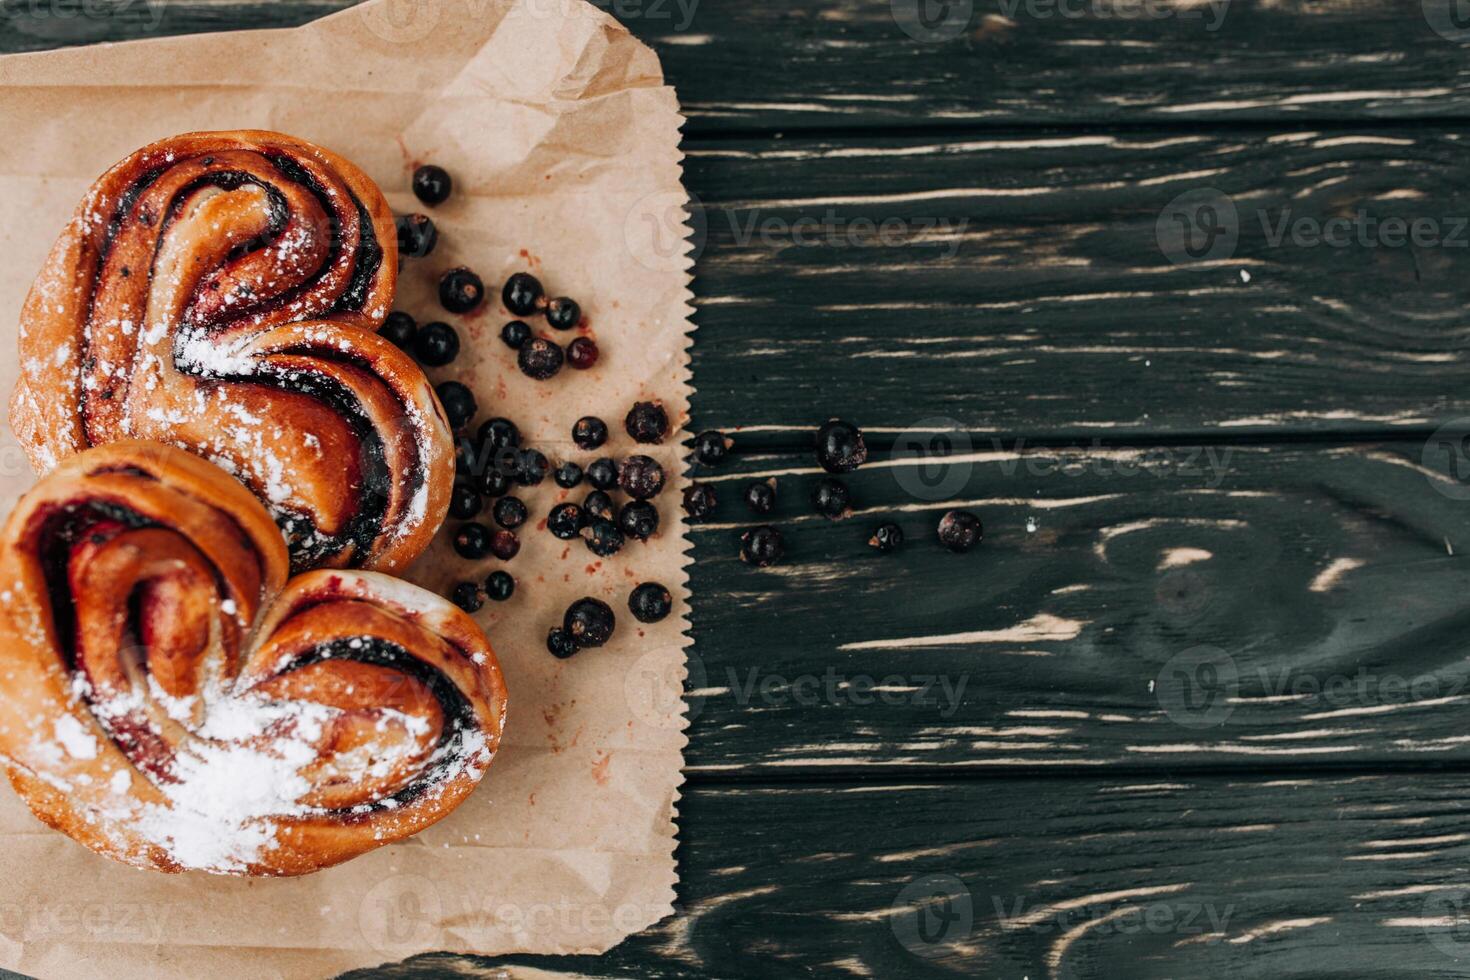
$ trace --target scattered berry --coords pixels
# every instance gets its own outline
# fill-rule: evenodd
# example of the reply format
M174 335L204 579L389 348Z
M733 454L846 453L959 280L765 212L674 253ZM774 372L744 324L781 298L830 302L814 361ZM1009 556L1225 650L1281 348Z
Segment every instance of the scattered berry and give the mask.
M717 430L706 430L694 438L694 454L697 461L704 465L714 467L722 464L725 460L732 441L721 432Z
M595 520L611 521L613 517L613 503L611 497L606 493L600 490L593 490L584 500L582 507L588 520Z
M510 599L514 593L516 585L514 577L504 570L493 571L486 579L484 589L486 596L493 601L502 602Z
M850 500L848 488L842 481L831 477L821 479L815 486L811 496L812 505L818 513L830 519L837 519L846 515L850 509Z
M478 586L472 582L461 582L454 587L450 597L452 602L466 612L474 612L480 609L484 603Z
M821 426L816 437L816 459L828 473L838 474L851 472L867 461L867 450L862 433L856 426L839 419L832 419Z
M574 655L579 648L568 631L560 627L550 629L548 634L547 643L548 650L559 659L567 659Z
M586 416L579 419L574 425L572 431L572 437L575 444L583 450L594 450L605 444L608 437L608 429L605 422L596 417Z
M518 428L511 420L501 417L494 417L481 424L477 433L482 446L491 451L520 446L521 437Z
M415 196L424 203L431 206L443 203L450 196L452 189L452 179L445 169L435 165L422 165L414 171L411 184Z
M745 532L741 538L741 557L743 561L761 568L768 567L781 560L784 555L784 543L781 533L776 529L768 525L763 525Z
M449 509L450 515L459 520L470 520L479 514L483 505L481 495L471 486L467 483L457 483L453 487Z
M565 502L552 508L547 519L547 528L557 539L570 540L577 537L586 525L586 516L582 508L575 503Z
M549 379L559 372L564 362L564 354L561 347L552 341L538 337L531 337L518 351L517 360L518 366L522 373L538 381Z
M565 461L554 471L553 478L556 484L563 489L573 489L583 481L583 470L576 462Z
M617 485L618 477L617 464L610 458L605 457L594 460L587 468L586 476L594 488L601 490L609 490Z
M532 334L529 325L519 320L512 320L503 326L500 335L502 340L508 347L518 350L529 340Z
M466 267L457 267L446 272L440 279L438 290L439 298L442 306L451 313L462 314L468 313L480 305L484 297L484 287L481 278Z
M673 602L671 594L664 586L654 581L638 585L632 592L629 599L629 608L636 620L645 623L656 623L667 617L671 610Z
M869 541L869 545L884 553L890 553L896 550L903 544L904 536L902 529L898 525L891 523L885 523L878 527Z
M468 387L458 381L446 381L436 386L435 391L445 412L451 430L458 432L466 427L477 413L478 409L475 397Z
M636 402L630 410L624 420L625 429L635 442L646 444L656 444L662 442L669 429L669 422L666 412L658 402Z
M949 550L956 553L967 552L980 542L983 532L981 521L974 513L964 510L952 510L943 515L938 525L938 535L940 543Z
M506 529L494 531L490 544L490 552L497 558L503 561L510 561L518 554L520 547L519 539L513 531Z
M599 349L594 341L587 337L577 337L570 342L567 349L567 363L575 370L586 370L591 368L596 364L600 354Z
M479 560L491 552L491 532L485 525L475 522L463 524L457 531L453 540L453 547L461 557L471 560Z
M657 495L663 488L665 481L665 475L661 466L653 459L644 455L632 455L625 460L619 470L619 484L623 491L635 499L647 499Z
M619 514L618 522L621 530L626 536L645 542L657 531L659 524L659 515L655 506L644 500L635 500L625 504Z
M500 497L509 491L510 485L510 478L500 467L490 466L479 477L478 488L484 496L492 498Z
M400 215L396 219L396 230L399 256L403 258L423 259L431 254L437 243L437 230L433 222L428 216L421 214Z
M591 597L585 597L574 602L567 610L564 618L563 627L579 648L600 647L610 639L615 629L615 617L613 611L605 602Z
M507 309L515 316L526 316L534 314L544 297L543 287L537 279L528 273L516 273L509 277L503 288L502 300Z
M514 476L515 481L521 485L529 487L538 485L543 482L550 468L547 458L540 451L533 449L526 449L520 453Z
M548 324L558 330L569 330L576 326L581 318L581 311L579 305L572 299L565 297L557 297L549 300L546 305L545 316Z
M683 491L683 507L690 518L697 520L705 519L717 506L717 497L714 489L710 486L698 483L692 483Z
M745 488L744 499L747 506L752 512L763 515L771 512L775 506L777 495L775 477L762 481L754 481Z
M378 334L391 342L402 350L411 351L417 331L417 324L414 318L410 314L399 311L394 311L388 315L383 324L378 330Z
M493 508L493 516L496 523L503 528L514 530L524 524L528 516L528 508L517 496L503 496L497 500Z
M581 532L588 548L595 554L601 557L608 557L616 554L624 547L625 535L611 520L596 520Z
M441 321L433 321L420 328L414 340L413 354L424 365L435 367L447 365L457 357L460 349L459 336L453 327Z

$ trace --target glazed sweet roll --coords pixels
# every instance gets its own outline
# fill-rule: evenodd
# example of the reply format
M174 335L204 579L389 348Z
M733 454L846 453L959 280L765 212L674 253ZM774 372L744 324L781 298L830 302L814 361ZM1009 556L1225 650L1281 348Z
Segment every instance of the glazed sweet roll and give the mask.
M145 147L112 168L94 184L57 242L21 314L21 378L11 401L11 423L36 469L43 473L85 448L131 438L162 441L204 456L236 476L264 502L288 537L294 568L355 567L400 570L422 552L445 516L453 481L453 439L430 384L412 359L375 332L391 308L398 257L392 213L375 183L354 165L317 145L272 132L238 131L182 135Z

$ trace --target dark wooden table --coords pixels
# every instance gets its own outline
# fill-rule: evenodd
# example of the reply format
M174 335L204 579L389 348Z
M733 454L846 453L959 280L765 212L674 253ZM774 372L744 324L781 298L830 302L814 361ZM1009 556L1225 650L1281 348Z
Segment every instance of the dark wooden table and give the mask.
M1150 0L681 0L621 0L610 9L657 48L689 114L687 183L702 203L695 426L743 428L717 520L696 532L694 713L681 824L679 915L599 958L415 959L385 975L671 977L1445 977L1470 975L1470 724L1470 377L1470 227L1470 19L1449 0L1238 0L1206 6ZM179 32L303 23L349 1L119 3L63 18L77 4L5 1L4 50ZM832 413L860 421L879 452L852 481L859 512L839 524L809 516L811 428ZM735 560L742 480L779 474L790 560L762 573ZM986 543L967 557L943 554L932 540L936 517L958 499L984 516ZM880 558L864 542L880 518L900 521L911 546Z

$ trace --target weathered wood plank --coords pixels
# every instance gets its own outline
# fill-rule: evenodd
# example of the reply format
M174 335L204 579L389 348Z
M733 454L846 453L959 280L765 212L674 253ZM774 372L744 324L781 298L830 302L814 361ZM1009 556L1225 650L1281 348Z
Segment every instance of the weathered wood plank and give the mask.
M1470 195L1459 175L1466 144L1461 132L1428 128L1396 131L1085 134L1032 137L858 138L698 144L689 151L687 183L702 200L705 245L697 266L696 423L779 431L815 423L836 409L887 427L917 423L987 432L1091 436L1098 431L1168 434L1433 428L1441 419L1470 413L1462 366L1470 341L1463 286L1470 274ZM1210 250L1204 229L1217 219L1224 230ZM1195 234L1196 256L1181 251L1183 227Z
M1470 456L1459 438L1426 443L1035 450L985 444L958 447L943 467L910 443L907 459L872 461L848 480L857 512L838 523L814 515L807 499L817 471L809 456L752 457L710 479L723 498L713 522L695 529L693 722L687 760L693 772L776 775L847 770L866 773L1105 767L1357 765L1470 759L1462 709L1470 702L1470 562L1470 484ZM737 560L739 530L756 522L738 498L750 479L776 475L781 498L773 522L786 533L785 563L760 571ZM986 540L967 556L945 553L934 539L937 518L956 504L972 508L985 522ZM865 544L876 523L897 520L910 539L899 553L882 556ZM629 697L647 698L651 693L630 677Z
M1391 0L1291 0L1279 3L1215 0L963 0L924 5L917 0L825 0L821 4L738 3L707 0L595 0L656 47L691 116L691 133L887 126L1116 124L1211 119L1266 120L1462 117L1470 110L1470 68L1460 44L1470 32L1455 16L1455 0L1402 3ZM6 0L5 51L248 26L290 26L352 4L349 0L217 2L210 0ZM483 9L473 0L445 0L442 29ZM397 0L403 24L417 24L429 6L412 0ZM82 8L87 16L56 16Z
M1458 977L1470 961L1470 934L1464 929L1470 856L1469 777L1460 774L1289 779L1013 780L883 786L693 788L683 800L681 915L599 957L521 958L499 961L427 956L371 975L394 978L454 976L656 978L818 976L845 977L995 977L1058 980L1187 977ZM914 901L929 902L923 937Z

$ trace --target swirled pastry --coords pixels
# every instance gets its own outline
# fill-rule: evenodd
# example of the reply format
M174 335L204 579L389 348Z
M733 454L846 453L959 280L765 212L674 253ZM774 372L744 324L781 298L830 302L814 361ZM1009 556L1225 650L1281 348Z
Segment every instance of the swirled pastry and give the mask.
M317 570L288 580L288 552L269 515L244 487L208 462L168 446L125 440L68 458L21 500L0 537L0 754L18 791L40 819L101 854L144 868L256 875L306 874L415 833L450 813L474 788L491 762L501 734L507 695L494 653L475 623L444 599L371 571Z
M24 304L20 327L21 378L12 398L10 422L38 472L90 446L131 438L164 441L204 456L238 477L267 505L288 537L294 568L359 567L388 571L400 570L424 550L446 514L453 478L453 440L431 387L412 359L375 333L393 302L397 260L393 215L374 182L349 162L314 144L267 131L184 134L140 149L98 178L62 234Z

